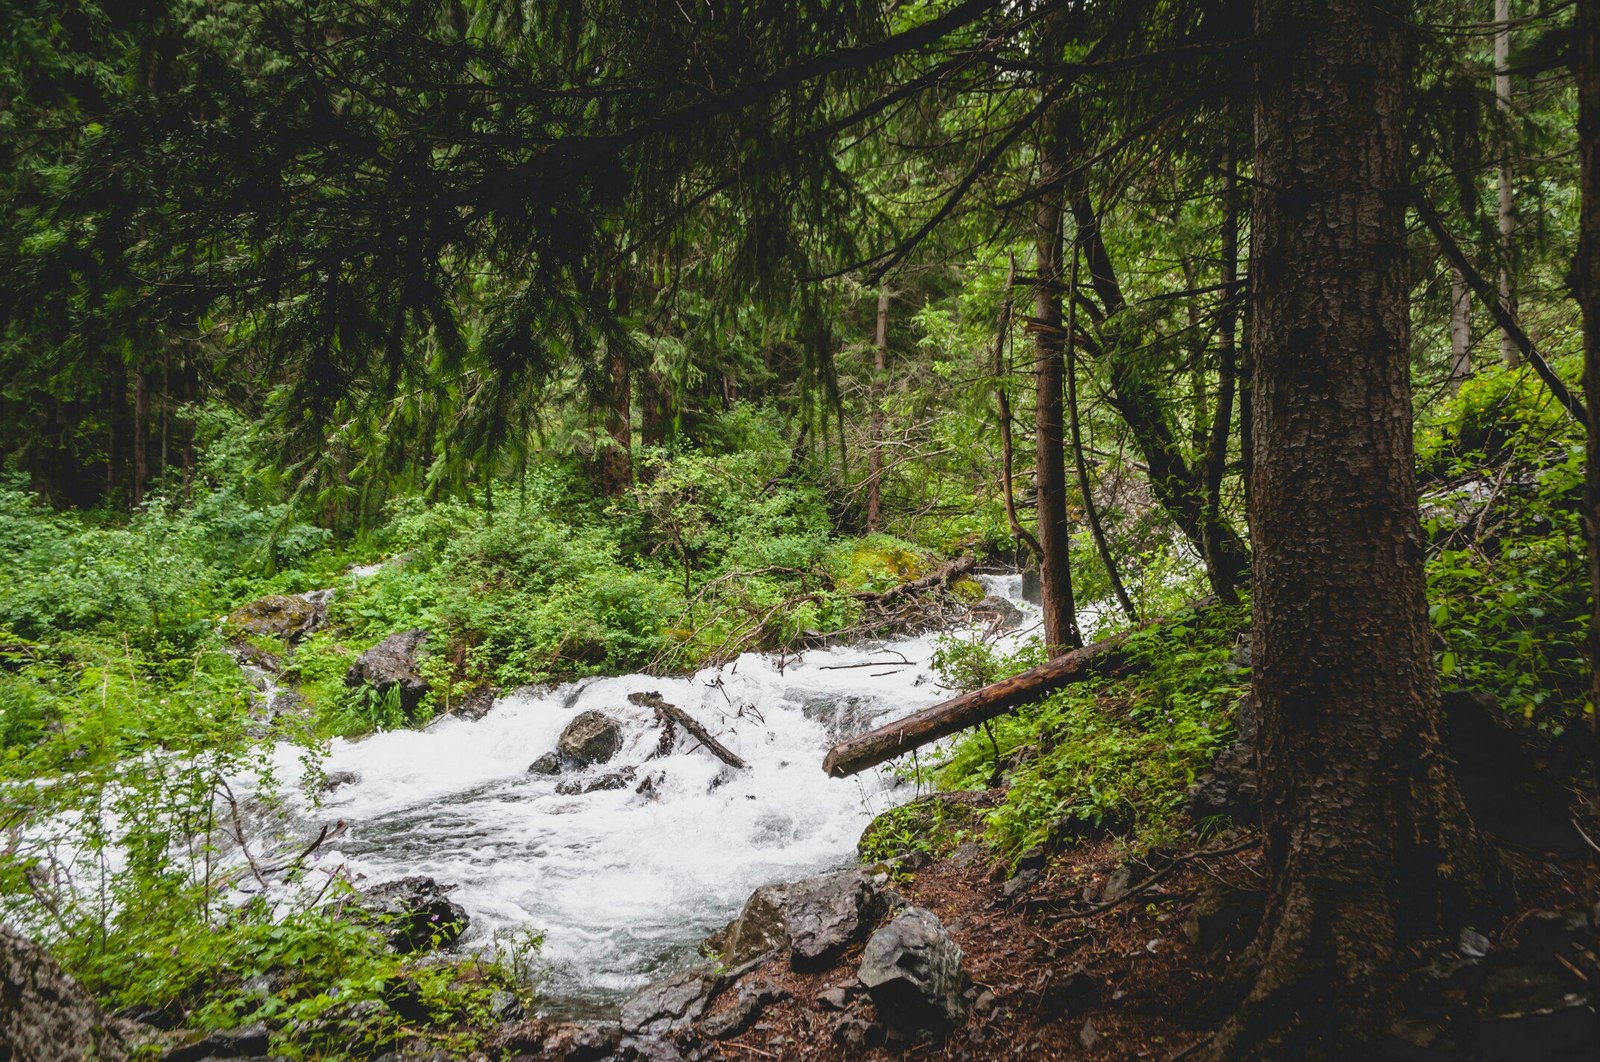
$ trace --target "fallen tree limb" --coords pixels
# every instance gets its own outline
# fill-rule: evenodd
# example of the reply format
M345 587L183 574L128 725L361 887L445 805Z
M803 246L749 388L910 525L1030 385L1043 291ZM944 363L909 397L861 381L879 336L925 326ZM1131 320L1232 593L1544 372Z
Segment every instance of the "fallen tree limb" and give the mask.
M909 596L928 590L947 586L957 578L970 573L977 567L976 557L964 556L943 565L927 575L915 580L900 584L880 593L861 593L854 596L872 604L887 605L902 597Z
M742 769L748 767L745 761L719 742L697 721L682 709L664 700L657 691L630 694L628 700L637 705L653 708L659 717L669 719L679 725L722 761L735 768Z
M1566 385L1544 358L1510 310L1502 304L1498 293L1467 259L1461 248L1446 228L1440 216L1421 192L1417 190L1412 197L1417 214L1434 237L1441 250L1503 331L1510 339L1569 416L1580 425L1588 427L1590 415L1583 403Z
M835 744L824 759L823 768L832 777L845 777L877 765L916 748L975 725L1072 684L1118 671L1133 658L1124 646L1131 636L1146 627L1167 621L1160 618L1075 650L1010 678L961 695L861 735ZM1215 601L1212 597L1190 605L1188 611L1197 610Z

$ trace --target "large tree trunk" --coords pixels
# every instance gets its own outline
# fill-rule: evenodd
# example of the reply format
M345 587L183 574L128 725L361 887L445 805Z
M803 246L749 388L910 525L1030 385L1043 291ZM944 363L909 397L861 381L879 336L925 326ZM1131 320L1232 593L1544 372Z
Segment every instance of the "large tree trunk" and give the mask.
M1591 632L1591 724L1600 736L1600 11L1593 2L1578 4L1576 49L1579 108L1580 189L1581 193L1579 249L1575 265L1576 285L1583 323L1585 354L1583 380L1585 403L1590 413L1587 435L1585 516L1592 597Z
M1064 138L1060 135L1062 103L1056 105L1046 123L1041 148L1040 180L1045 189L1035 211L1036 288L1034 332L1036 357L1036 451L1037 537L1041 552L1042 609L1047 652L1053 656L1083 645L1076 623L1069 554L1070 528L1067 515L1063 409L1064 349L1062 246L1063 197L1060 179L1068 165L1064 155Z
M1363 1045L1388 1027L1389 974L1410 939L1460 919L1482 899L1490 862L1449 773L1438 730L1438 691L1429 644L1413 463L1406 270L1403 119L1405 6L1375 0L1256 0L1257 37L1269 43L1257 65L1253 288L1255 443L1252 525L1254 540L1254 690L1260 703L1263 815L1271 895L1256 946L1262 964L1251 994L1210 1048L1217 1060L1364 1058Z

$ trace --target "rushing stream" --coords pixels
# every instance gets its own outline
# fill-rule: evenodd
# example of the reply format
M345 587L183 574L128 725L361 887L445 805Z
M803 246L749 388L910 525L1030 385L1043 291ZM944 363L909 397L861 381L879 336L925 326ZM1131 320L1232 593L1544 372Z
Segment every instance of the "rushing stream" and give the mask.
M746 654L726 666L687 677L612 676L504 696L479 722L449 717L422 731L397 731L334 743L324 769L360 776L329 793L320 809L305 813L311 828L343 818L349 830L317 857L324 868L344 863L356 877L373 883L419 873L456 886L453 896L472 916L463 947L488 946L497 930L528 928L544 933L542 998L549 1013L564 1016L603 1013L641 985L691 960L702 938L728 921L755 887L845 865L870 817L916 794L883 771L838 781L822 774L820 762L830 743L946 698L930 665L938 635L928 635L808 651L801 655ZM556 776L529 774L529 763L550 750L573 715L598 708L623 722L625 744L610 763ZM668 755L651 758L662 732L650 709L630 704L627 694L653 690L691 714L750 765L746 771L729 769L684 733ZM576 795L558 794L557 783L623 769L637 769L627 788ZM988 590L1024 610L1019 638L1034 628L1038 610L1021 599L1020 576L982 576Z

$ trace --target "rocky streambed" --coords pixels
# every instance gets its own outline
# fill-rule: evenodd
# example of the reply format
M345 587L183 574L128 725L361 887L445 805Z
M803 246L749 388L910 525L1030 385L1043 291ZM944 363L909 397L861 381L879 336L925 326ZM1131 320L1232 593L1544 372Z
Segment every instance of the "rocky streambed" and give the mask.
M789 654L746 654L722 667L683 677L621 676L511 692L479 718L448 716L422 730L400 730L332 744L322 768L337 785L313 803L292 805L288 831L301 843L342 823L312 857L312 874L348 874L360 888L416 875L434 879L467 914L459 949L489 951L530 930L542 934L540 996L546 1017L567 1019L612 1018L640 988L701 962L703 941L740 912L753 890L812 877L855 863L856 840L873 816L917 795L917 787L888 772L846 780L830 779L818 767L832 742L946 698L931 665L939 634L932 633ZM995 603L971 618L980 631L1003 612L1006 640L1026 637L1038 611L1024 600L1019 575L980 576ZM727 757L661 713L643 694L654 694L696 722ZM295 777L303 750L287 744L279 750L279 777Z

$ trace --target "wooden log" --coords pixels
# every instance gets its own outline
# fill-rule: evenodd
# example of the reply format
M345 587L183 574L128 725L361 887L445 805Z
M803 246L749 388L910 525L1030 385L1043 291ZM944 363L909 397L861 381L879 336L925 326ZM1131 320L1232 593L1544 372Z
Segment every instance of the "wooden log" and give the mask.
M697 721L684 710L664 700L657 691L630 694L628 699L634 704L655 709L658 717L670 719L685 730L722 761L735 768L744 769L748 765L743 759L721 744Z
M1074 683L1116 672L1130 663L1133 655L1124 647L1131 636L1142 628L1168 620L1157 619L1065 654L1015 676L956 697L833 746L824 760L823 769L832 777L846 777L1045 696ZM1184 610L1189 614L1217 600L1208 597Z
M903 597L911 596L924 591L946 587L957 578L970 573L977 567L976 557L964 556L949 562L923 577L900 584L880 593L862 593L854 596L877 605L887 605Z

